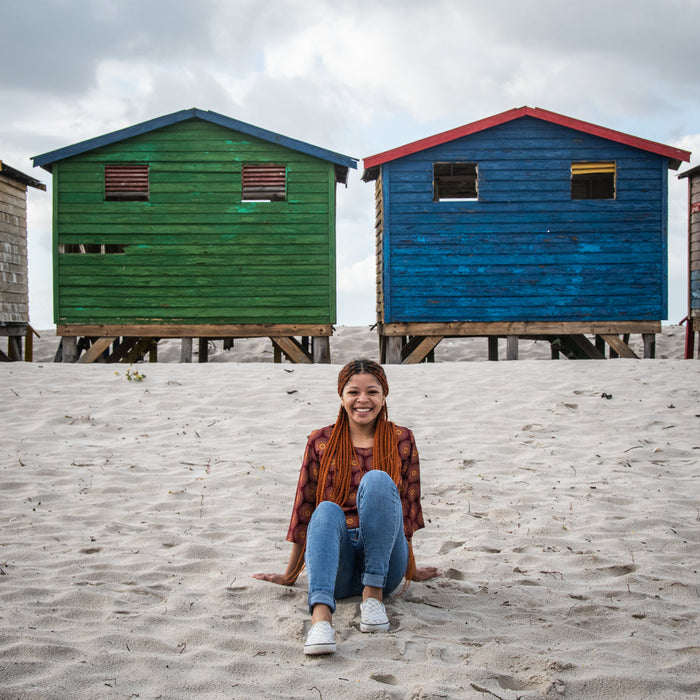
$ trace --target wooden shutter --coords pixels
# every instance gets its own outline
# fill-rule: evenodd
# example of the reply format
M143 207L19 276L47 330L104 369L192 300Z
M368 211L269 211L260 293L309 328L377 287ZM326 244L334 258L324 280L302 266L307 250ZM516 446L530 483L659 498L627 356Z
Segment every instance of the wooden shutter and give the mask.
M610 173L614 174L616 170L616 165L614 161L612 162L580 162L571 164L571 172L572 176L579 175L584 175Z
M112 200L143 201L149 199L149 164L110 165L105 165L105 199Z
M242 165L242 200L284 201L286 197L286 167L283 165L261 164Z

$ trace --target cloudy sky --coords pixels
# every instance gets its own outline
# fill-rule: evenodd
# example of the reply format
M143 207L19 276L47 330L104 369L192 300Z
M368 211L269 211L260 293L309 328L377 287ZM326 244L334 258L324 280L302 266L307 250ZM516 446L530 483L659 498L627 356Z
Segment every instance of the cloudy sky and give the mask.
M50 185L48 194L29 189L30 320L37 329L52 326L50 174L33 166L30 157L187 107L207 109L359 159L520 105L536 106L694 152L690 165L700 164L700 0L382 0L349 0L343 3L317 0L0 0L0 159ZM350 174L349 187L338 191L338 322L347 326L374 322L373 185L360 182L361 166ZM669 172L669 321L677 323L687 312L687 184Z

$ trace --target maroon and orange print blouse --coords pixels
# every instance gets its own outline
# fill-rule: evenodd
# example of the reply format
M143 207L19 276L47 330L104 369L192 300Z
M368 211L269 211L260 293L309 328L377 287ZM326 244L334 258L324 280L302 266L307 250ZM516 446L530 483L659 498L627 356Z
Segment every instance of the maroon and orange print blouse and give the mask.
M329 440L333 425L313 431L309 436L300 473L287 540L295 543L304 544L306 539L306 530L316 505L316 497L320 460ZM401 470L402 482L400 491L403 513L405 535L409 541L415 531L424 527L420 498L420 483L419 460L413 434L408 428L396 426L399 453L402 464ZM362 475L373 468L372 461L373 449L355 447L358 464L352 468L351 477L352 488L347 500L342 507L345 514L348 528L358 528L358 515L356 507L356 494ZM325 496L329 501L332 492L333 470L331 465Z

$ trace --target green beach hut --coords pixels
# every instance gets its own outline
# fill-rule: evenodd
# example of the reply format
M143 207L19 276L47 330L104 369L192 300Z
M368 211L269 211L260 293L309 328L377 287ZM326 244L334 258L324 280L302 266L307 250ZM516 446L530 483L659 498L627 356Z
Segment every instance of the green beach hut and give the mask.
M336 318L335 196L337 183L347 184L348 168L357 168L357 160L209 111L189 108L34 157L32 162L53 174L54 316L64 361L129 360L140 357L161 338L183 338L183 350L194 337L200 339L200 361L205 360L208 338L270 337L279 352L296 362L329 361L328 341Z

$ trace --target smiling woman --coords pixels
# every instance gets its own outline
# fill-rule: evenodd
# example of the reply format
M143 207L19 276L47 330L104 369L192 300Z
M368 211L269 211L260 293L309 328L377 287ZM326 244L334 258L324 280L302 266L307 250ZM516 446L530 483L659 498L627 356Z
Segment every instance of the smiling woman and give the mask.
M348 381L341 393L341 403L348 417L349 428L353 444L360 447L372 447L374 437L374 426L378 416L385 404L385 396L379 380L372 374L367 372L353 375Z
M382 366L370 360L355 360L344 366L339 373L338 384L341 406L336 424L313 432L309 437L301 470L287 539L294 543L285 574L253 574L255 578L283 585L293 584L306 563L309 583L308 602L313 623L304 646L304 652L311 655L332 653L336 649L332 618L337 599L362 595L360 628L362 632L388 631L391 626L382 599L398 588L402 580L427 580L440 574L434 567L416 569L411 544L412 533L424 527L420 501L420 484L418 455L412 432L389 421L387 416L386 397L390 391Z

